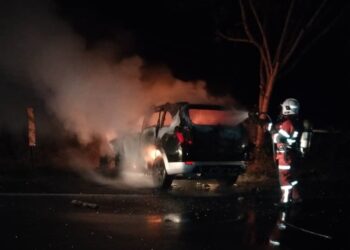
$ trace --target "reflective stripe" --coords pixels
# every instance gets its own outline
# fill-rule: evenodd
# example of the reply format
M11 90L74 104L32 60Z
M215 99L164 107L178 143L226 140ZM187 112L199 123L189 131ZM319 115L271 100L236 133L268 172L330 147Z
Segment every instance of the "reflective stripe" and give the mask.
M298 134L298 131L294 131L293 134L292 138L293 136L293 138L297 138Z
M287 143L290 145L291 145L297 141L294 139L287 139Z
M281 221L285 221L286 213L284 212L282 212L282 216Z
M281 186L281 187L283 194L283 198L282 202L285 203L289 202L288 201L289 194L289 190L293 187L289 185L287 186Z
M297 182L299 181L294 181L290 183L292 184L290 185L294 186L299 183Z
M163 152L162 157L163 157L166 168L167 173L170 175L175 175L192 173L195 167L217 166L219 168L226 166L236 170L243 170L246 168L246 164L248 164L244 161L217 161L209 162L205 161L181 162L168 162L166 155L165 156Z
M277 143L277 138L279 134L277 133L273 135L273 142L276 143Z
M291 166L289 165L280 165L278 166L279 170L290 170Z
M287 131L286 131L282 129L281 128L278 132L278 133L287 138L291 137L290 136Z
M269 132L272 128L273 123L272 125L271 121L268 125L267 129Z
M280 246L280 242L278 241L273 240L269 240L270 244L273 246Z

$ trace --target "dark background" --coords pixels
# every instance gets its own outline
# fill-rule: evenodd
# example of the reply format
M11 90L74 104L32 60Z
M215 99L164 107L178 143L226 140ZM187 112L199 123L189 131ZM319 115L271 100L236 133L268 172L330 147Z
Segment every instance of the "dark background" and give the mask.
M194 1L196 0L111 1L55 0L51 4L54 16L65 23L81 36L87 50L93 49L103 42L115 43L119 48L116 60L139 55L145 63L144 67L162 66L166 65L177 78L187 81L196 80L206 80L209 92L217 96L229 94L243 104L249 107L256 105L258 98L258 68L259 56L256 49L251 45L228 42L217 37L217 31L238 30L240 17L237 1L219 0ZM320 19L299 48L303 48L328 24L338 17L337 21L327 33L323 36L301 57L298 50L294 59L299 59L298 64L277 79L271 101L270 113L275 119L281 109L279 105L285 98L292 97L297 98L301 104L301 114L313 122L314 128L343 132L338 137L349 138L348 105L348 85L350 81L349 69L350 49L349 5L344 1L329 1ZM25 147L26 137L26 120L25 107L34 106L39 120L37 126L39 137L50 134L54 137L46 140L38 139L42 147L49 151L57 145L65 145L61 123L47 108L45 102L35 90L32 84L17 84L23 80L0 66L0 136L2 157L6 155L13 155L17 158L28 153ZM318 5L320 1L298 1L295 19L310 17L312 4ZM260 2L274 10L268 17L273 19L270 23L274 27L274 21L283 21L284 15L274 8L274 0ZM29 7L35 10L37 6L25 1L16 1L12 4L25 11ZM0 20L0 40L5 38L1 31L1 27L12 27L7 18ZM271 29L268 37L273 41L280 34ZM348 143L346 139L339 145L334 147L336 151ZM69 134L69 144L78 143ZM304 5L310 4L308 11L303 10ZM13 57L19 56L19 62L21 56L13 50ZM17 11L18 20L22 21ZM18 22L13 17L12 22ZM9 59L3 57L1 61Z
M165 64L169 66L175 76L184 80L204 79L207 83L210 91L217 95L229 93L242 103L251 106L257 103L258 77L258 55L256 49L250 45L232 43L218 39L216 31L226 27L236 27L237 20L227 19L225 15L233 15L239 19L238 7L236 1L127 1L123 2L115 1L76 1L56 0L59 14L73 26L75 30L86 38L88 48L102 40L116 40L123 45L125 56L136 54L140 55L149 65ZM311 38L301 44L301 49L330 22L339 17L333 27L313 45L299 60L295 67L278 79L274 91L270 110L272 115L276 115L279 111L279 105L285 98L294 97L300 100L302 107L302 114L314 122L314 127L340 127L347 130L349 124L346 120L347 112L347 85L350 79L348 68L348 62L350 58L350 36L348 6L341 1L330 1L321 16L321 22L315 24L315 28L310 33ZM303 5L296 12L303 12ZM273 32L269 36L274 39Z

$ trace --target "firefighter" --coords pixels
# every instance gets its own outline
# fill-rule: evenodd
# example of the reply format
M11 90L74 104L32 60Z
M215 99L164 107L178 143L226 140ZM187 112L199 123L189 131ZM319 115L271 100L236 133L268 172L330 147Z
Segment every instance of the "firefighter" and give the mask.
M299 164L302 154L306 152L305 143L300 142L303 132L301 130L303 127L299 120L299 115L300 105L297 99L291 98L287 98L281 105L281 113L276 125L270 130L275 148L275 157L278 167L279 180L281 191L281 196L280 205L287 205L291 202L302 202L297 188L298 181L296 178L295 172L299 166Z

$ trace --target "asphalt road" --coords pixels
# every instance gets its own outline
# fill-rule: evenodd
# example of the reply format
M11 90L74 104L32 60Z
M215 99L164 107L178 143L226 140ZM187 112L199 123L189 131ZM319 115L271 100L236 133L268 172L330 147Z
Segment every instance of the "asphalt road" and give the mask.
M148 187L114 187L97 184L78 176L46 174L32 176L2 175L0 179L0 250L21 249L184 249L350 249L348 241L349 209L347 196L335 195L331 192L325 193L314 186L309 186L302 204L283 209L274 206L278 194L274 185L266 187L236 186L228 190L218 190L213 182L208 187L204 183L188 182L176 182L172 190L165 192L158 192Z

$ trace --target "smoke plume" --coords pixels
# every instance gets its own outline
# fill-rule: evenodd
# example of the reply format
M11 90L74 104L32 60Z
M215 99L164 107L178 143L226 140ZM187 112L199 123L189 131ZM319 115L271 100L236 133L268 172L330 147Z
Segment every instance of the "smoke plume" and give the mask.
M7 79L15 83L28 95L39 96L44 103L48 113L63 124L64 130L75 135L81 145L79 149L67 146L61 149L59 159L66 159L71 166L96 166L96 160L101 155L113 153L107 142L112 139L141 128L141 115L147 107L168 102L184 101L199 102L218 102L219 100L208 95L205 82L201 81L187 82L174 78L170 70L164 66L151 67L145 64L138 55L126 58L120 57L123 48L105 41L98 46L88 49L84 38L74 32L70 25L58 17L55 11L55 6L52 1L25 1L15 0L4 5L0 10L0 28L1 32L0 41L0 73L6 72ZM47 130L47 134L55 134L56 130ZM98 178L99 183L105 181Z

